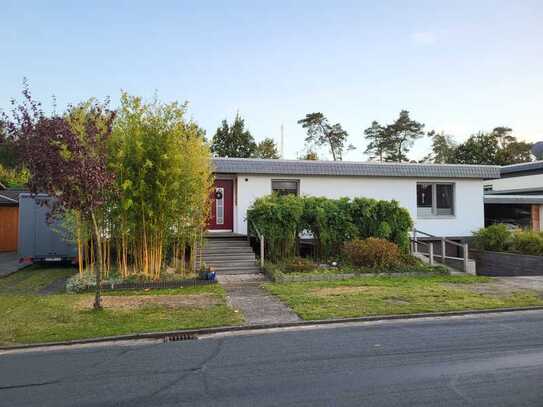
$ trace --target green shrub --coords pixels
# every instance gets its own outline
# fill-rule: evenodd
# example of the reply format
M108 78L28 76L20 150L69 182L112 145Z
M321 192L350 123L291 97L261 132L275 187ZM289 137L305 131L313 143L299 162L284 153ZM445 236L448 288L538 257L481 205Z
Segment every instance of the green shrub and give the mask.
M273 194L269 196L263 197L256 200L248 211L249 228L253 228L253 223L265 237L267 257L275 261L294 256L296 252L296 243L298 235L301 231L301 218L304 211L304 202L299 197L292 195L281 196Z
M284 267L284 271L288 273L293 272L310 272L318 268L318 265L312 261L308 259L299 257L296 257L292 259L285 262Z
M496 224L485 228L480 229L474 233L472 243L475 248L480 250L499 251L507 251L511 242L513 233L508 229L506 225L500 224Z
M395 244L387 240L378 238L368 238L364 240L353 240L345 243L343 247L343 255L347 263L356 267L363 267L376 268L391 267L400 263L402 256L399 247Z
M316 242L316 250L315 257L322 260L328 260L339 255L344 242L354 239L363 239L374 237L390 240L396 244L404 253L408 251L409 243L409 231L413 225L409 212L396 201L388 201L363 198L347 199L349 198L331 199L321 197L269 195L256 200L248 211L249 228L255 226L265 236L267 257L273 261L280 261L294 256L297 252L297 238L302 231L312 235Z
M67 293L79 293L88 290L96 288L96 278L95 273L89 270L85 270L82 274L76 274L68 279L65 286ZM118 284L124 281L115 273L111 273L107 279L103 279L102 282L105 284Z
M510 250L514 252L529 255L536 255L540 256L543 255L543 237L541 233L530 231L520 231L513 233L512 238L510 242Z

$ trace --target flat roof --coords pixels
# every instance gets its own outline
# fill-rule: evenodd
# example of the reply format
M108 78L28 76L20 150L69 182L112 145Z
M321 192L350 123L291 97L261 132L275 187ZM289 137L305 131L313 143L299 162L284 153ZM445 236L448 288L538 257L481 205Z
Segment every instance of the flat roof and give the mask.
M291 175L336 176L362 176L395 177L452 178L494 179L500 177L500 166L477 165L438 164L363 162L294 160L268 159L220 158L213 158L215 173L236 174L258 174Z
M0 205L3 206L10 205L8 206L13 206L18 205L18 194L16 195L11 192L12 191L6 190L0 190Z
M536 161L524 163L514 164L501 167L501 174L511 174L523 172L543 171L543 161L539 160L541 161Z
M484 203L487 204L543 204L543 195L484 195Z

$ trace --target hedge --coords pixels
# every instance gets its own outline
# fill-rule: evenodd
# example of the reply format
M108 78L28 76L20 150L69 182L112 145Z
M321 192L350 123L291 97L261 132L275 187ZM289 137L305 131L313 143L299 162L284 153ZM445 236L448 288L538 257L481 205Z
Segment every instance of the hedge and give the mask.
M500 252L508 252L529 255L543 256L543 232L539 232L524 230L509 230L507 226L502 224L497 224L484 228L480 229L474 233L472 243L475 249Z
M395 243L404 251L408 251L409 241L408 233L413 225L409 212L395 200L389 201L364 198L350 198L331 199L320 197L287 195L281 196L274 194L257 199L248 210L248 220L250 230L254 225L265 237L267 256L273 261L293 257L297 250L297 242L301 234L316 239L316 247L315 258L324 260L338 257L344 242L354 239L364 239L371 237L386 239Z

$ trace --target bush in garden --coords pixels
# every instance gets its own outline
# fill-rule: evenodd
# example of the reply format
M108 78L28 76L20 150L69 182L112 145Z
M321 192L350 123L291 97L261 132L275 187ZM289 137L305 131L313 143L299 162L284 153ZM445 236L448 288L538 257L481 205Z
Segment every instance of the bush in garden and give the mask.
M319 267L312 261L308 259L299 257L296 257L287 261L284 267L285 272L311 272Z
M408 233L413 225L409 212L404 208L400 207L397 201L386 201L363 198L348 199L350 198L330 199L322 197L300 196L289 195L285 196L271 195L257 199L248 211L249 227L254 223L260 232L265 236L267 257L273 261L277 261L294 256L297 252L297 238L302 231L312 235L316 242L316 257L325 260L338 256L344 242L354 239L363 239L375 237L393 241L404 253L408 251L409 243Z
M510 243L509 247L511 251L518 253L529 255L543 255L543 237L541 233L530 231L519 231L514 233L513 234Z
M281 196L277 195L271 195L257 199L248 211L249 227L251 229L254 223L260 233L264 235L267 247L266 249L267 257L275 261L282 259L293 257L296 252L297 237L301 230L301 218L304 211L304 202L299 197L292 195Z
M96 287L96 275L89 270L85 270L83 273L79 273L74 275L67 280L65 288L68 293L78 293L86 291L92 289ZM123 282L123 280L117 273L112 273L106 278L101 280L101 283L106 284L118 284Z
M363 267L374 268L391 267L401 262L402 254L399 248L396 244L384 239L370 237L364 240L353 240L345 243L342 251L346 262L355 267Z
M481 228L473 234L472 245L479 250L500 251L507 251L512 238L513 233L508 229L506 225L500 224L496 224L485 228Z
M319 197L303 197L304 209L301 220L301 230L309 231L317 241L316 254L317 258L327 259L339 253L343 242L351 239L356 233L355 225L353 224L349 209L350 203L347 198L343 198L336 200Z
M398 202L393 200L392 201L378 200L367 198L355 198L351 201L350 208L350 213L357 232L356 238L363 239L370 237L376 237L389 240L395 243L404 251L408 251L409 242L408 231L414 226L410 215L407 209L400 207Z

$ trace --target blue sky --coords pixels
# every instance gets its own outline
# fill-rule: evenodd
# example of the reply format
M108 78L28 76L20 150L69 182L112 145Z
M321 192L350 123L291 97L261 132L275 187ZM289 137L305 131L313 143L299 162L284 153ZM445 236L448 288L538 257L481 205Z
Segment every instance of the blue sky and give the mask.
M451 133L460 141L478 130L489 130L498 125L510 126L521 140L543 141L543 1L533 1L272 1L73 1L4 1L0 13L0 109L9 108L9 98L20 96L22 78L26 76L36 97L48 103L55 94L59 108L92 96L100 98L110 96L115 106L121 89L150 98L156 91L162 100L190 101L190 114L211 136L222 118L232 118L239 109L256 139L273 136L278 142L281 122L285 127L285 158L294 158L303 148L304 131L295 122L309 112L320 111L349 130L350 140L358 149L344 157L350 160L364 160L362 131L374 120L390 123L403 108L428 128ZM411 156L417 158L423 155L429 143L425 140L416 144Z

